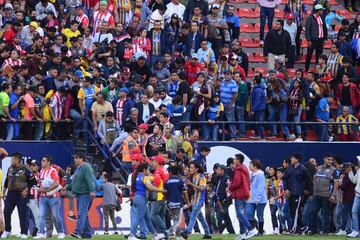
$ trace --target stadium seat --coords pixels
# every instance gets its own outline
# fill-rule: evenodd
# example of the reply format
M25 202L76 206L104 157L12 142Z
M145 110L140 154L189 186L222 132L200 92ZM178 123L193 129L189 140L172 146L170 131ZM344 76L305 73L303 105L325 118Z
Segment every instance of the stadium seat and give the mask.
M262 52L258 52L256 53L255 54L255 58L256 62L263 63L267 62L265 60Z
M303 0L303 3L306 5L311 5L312 6L314 2L314 0Z
M299 58L299 60L295 62L297 63L305 63L306 61L306 54L304 54ZM315 63L316 61L316 56L314 52L311 59L311 63Z
M240 8L238 12L238 16L241 18L252 18L254 17L254 13L253 9L249 8Z
M283 10L281 10L277 8L273 9L275 10L275 14L274 17L277 18L282 18L280 19L284 18L284 14Z
M281 4L285 4L284 5L289 1L285 0L281 0Z
M257 73L258 72L262 74L262 76L266 76L267 72L267 68L255 68L254 71L254 73Z
M257 4L257 0L248 0L248 3L251 4Z
M252 68L249 68L248 71L247 78L253 78L254 76L254 72Z
M324 46L324 49L330 49L332 44L332 42L329 38L329 40L327 40Z
M251 24L243 23L245 24L241 24L240 27L241 32L248 33L255 33L256 31L253 25Z
M336 13L345 18L349 20L352 19L356 18L352 15L352 13L345 9L340 9L342 10L337 10Z
M301 44L301 48L307 48L308 46L308 41L304 38L300 41L302 41Z
M256 60L253 53L247 53L249 63L250 62L256 62Z
M338 32L339 30L342 26L340 25L336 25L335 28L335 32Z
M254 27L256 32L260 32L260 23L256 23ZM264 31L265 33L268 32L268 26L269 25L265 24Z
M243 47L248 47L252 48L254 47L254 43L252 39L250 38L241 38L240 41Z
M288 69L287 70L288 76L289 78L293 78L295 76L296 70L297 69L290 68Z
M253 12L256 14L252 17L256 18L259 18L260 16L260 8L258 7L254 9L256 10Z
M261 39L258 38L254 39L254 43L253 41L254 45L254 48L256 48L260 47L260 40Z
M335 0L329 0L329 3L333 6L337 6L340 4Z

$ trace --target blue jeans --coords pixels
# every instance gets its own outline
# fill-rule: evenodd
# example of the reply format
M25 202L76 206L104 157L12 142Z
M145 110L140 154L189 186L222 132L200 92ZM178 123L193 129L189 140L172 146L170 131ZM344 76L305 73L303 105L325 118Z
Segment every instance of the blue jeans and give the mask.
M208 225L201 211L202 206L203 208L204 203L200 204L194 204L192 207L192 209L190 217L190 221L187 227L184 231L184 233L189 234L191 234L193 228L196 222L196 220L197 218L200 222L205 232L205 235L210 235L210 230Z
M236 110L237 120L240 121L245 121L245 106L236 106ZM245 137L246 132L246 128L245 124L241 124L240 122L239 127L239 137Z
M360 203L360 195L356 194L356 196L355 196L351 212L352 216L352 230L355 231L359 231L359 221Z
M135 208L136 212L136 216L132 225L131 224L131 229L130 234L134 236L136 235L139 226L141 228L140 223L141 225L145 219L146 224L148 222L147 226L149 230L151 233L155 233L155 231L151 222L151 220L147 205L147 200L145 196L143 196L136 194L133 201L133 205Z
M44 123L42 122L36 122L34 125L34 136L33 140L41 140L42 136L43 138L44 128Z
M318 131L317 133L318 137L318 141L328 141L328 125L323 124L319 124L317 127Z
M247 217L245 216L244 211L246 203L246 201L244 200L239 199L235 199L235 205L236 215L239 222L240 230L240 234L242 234L246 233L247 229L249 231L253 229L253 227L250 223Z
M266 204L267 203L246 203L245 210L246 215L249 221L251 221L255 220L255 210L256 212L257 219L259 223L263 223L264 221L264 211Z
M330 204L329 197L313 196L313 198L311 204L311 208L309 218L309 229L314 232L315 232L316 228L316 217L313 216L317 216L319 211L321 210L322 218L322 225L320 225L320 231L322 231L325 233L329 233L330 231L329 225L330 225L329 216L330 218Z
M132 171L133 170L132 167L132 163L130 162L122 162L122 166L123 166L127 173L128 176Z
M18 123L8 123L7 126L7 135L6 140L8 141L13 140L17 140L18 136L19 138L20 131Z
M309 227L309 218L313 217L311 216L310 215L311 208L312 204L312 201L313 197L311 196L307 198L302 209L302 223L304 227Z
M203 124L203 130L202 128L203 134L203 140L206 141L213 140L211 141L216 141L218 140L218 136L219 126L218 124Z
M39 232L42 234L45 234L46 218L46 216L50 213L48 212L50 208L50 211L51 215L54 220L55 225L58 232L59 233L65 233L64 228L63 222L60 213L60 203L59 198L45 197L40 197L39 204L40 223L39 221L40 228Z
M265 111L266 110L258 110L260 111L256 111L254 116L254 120L258 122L262 122L264 121ZM256 132L255 130L257 136L259 136L259 134L262 139L265 137L264 130L264 128L262 124L257 124L255 128Z
M273 230L276 230L274 229L279 227L278 222L277 211L278 213L278 206L275 204L272 205L271 203L270 206L271 218Z
M277 121L276 120L276 114L277 114L276 110L276 106L274 105L269 104L268 107L269 114L268 119L268 121L273 122ZM269 127L270 127L270 131L272 136L276 136L277 134L277 126L274 124L270 124Z
M235 121L234 109L233 107L229 109L225 108L225 114L227 121ZM229 124L230 136L230 138L235 139L236 137L236 125L234 124Z
M301 121L302 108L300 106L298 109L297 115L291 115L291 117L292 121L297 123ZM295 124L296 131L297 135L297 137L301 137L301 126L297 124ZM294 124L293 127L294 129Z
M351 214L352 210L353 203L351 202L349 203L342 203L342 207L340 211L338 212L338 216L335 217L338 219L340 219L341 227L340 225L340 230L347 230L347 226L352 222L347 220L349 220L352 218L348 216ZM350 225L351 227L351 224Z
M142 237L146 237L148 233L147 225L144 219L143 220L139 225L140 225L139 228L140 236ZM137 217L136 213L136 209L132 204L130 211L130 216L131 226L135 223L136 215Z
M282 103L280 107L281 111L280 109L280 122L287 122L288 108L287 104L286 103ZM285 138L289 138L290 137L289 130L288 126L285 124L281 124L281 129L283 130L284 134L287 137Z
M260 40L264 40L264 31L266 19L267 16L268 20L268 29L271 30L272 28L273 21L274 15L274 8L270 8L262 7L261 5L260 12Z
M90 195L88 194L79 194L76 196L77 200L78 219L77 221L76 228L73 233L80 235L84 237L91 237L92 235L91 227L89 221L88 212L90 208L92 203L92 199Z
M193 107L190 103L189 105L186 105L186 111L187 112L183 113L182 117L182 121L189 121L190 119L190 115Z
M154 227L157 233L164 233L166 237L167 234L165 221L165 217L166 205L165 201L153 201L155 202L150 202L151 206L151 219Z
M281 229L282 231L291 229L292 227L292 220L290 216L288 201L286 198L285 201L283 204L279 204L278 207L279 212L280 222Z

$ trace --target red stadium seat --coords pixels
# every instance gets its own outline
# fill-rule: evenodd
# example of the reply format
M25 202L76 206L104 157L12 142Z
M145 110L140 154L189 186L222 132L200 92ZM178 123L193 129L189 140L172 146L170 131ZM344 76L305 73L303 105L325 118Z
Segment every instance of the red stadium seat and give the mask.
M301 44L301 48L307 48L308 46L308 41L304 38L300 41L302 41Z
M254 48L256 48L260 47L260 40L261 39L257 38L255 39L254 40Z
M254 47L254 43L252 39L250 38L241 38L240 41L243 47L248 47L252 48Z
M299 59L297 62L298 63L305 63L306 61L306 54L303 54ZM316 56L314 52L311 58L311 63L315 63L316 61Z
M248 0L248 3L251 4L257 4L257 0Z
M251 62L256 62L256 60L253 53L249 53L247 54L248 58L248 61Z
M254 27L256 32L260 32L260 23L256 23ZM266 24L265 23L264 32L268 32L268 25Z
M330 49L332 44L332 42L329 38L329 40L327 40L324 46L325 49Z
M314 1L312 0L303 0L303 3L306 5L313 5Z
M329 3L333 6L338 6L339 4L337 1L333 0L329 0Z
M252 18L254 17L254 13L253 9L249 8L240 8L238 12L238 16L241 18Z
M284 18L284 14L283 10L281 10L277 8L273 9L275 10L275 14L274 17L277 18Z
M254 71L254 73L257 73L258 72L262 74L262 76L266 76L267 72L267 68L255 68Z
M342 26L340 25L336 25L335 28L335 32L338 32L339 30Z
M254 18L259 18L260 16L260 8L259 7L254 9L256 10L254 11L255 13Z
M281 4L285 4L284 5L289 1L285 0L281 0Z
M246 33L255 33L256 31L253 25L251 24L243 23L245 24L241 24L240 27L240 31Z
M291 68L287 69L288 74L289 78L293 78L295 76L296 70L297 69L291 69L293 68L289 69Z
M247 78L253 78L254 76L254 72L252 68L249 68L248 71Z
M352 14L352 13L345 9L343 9L335 11L338 12L336 13L343 17L349 20L349 19L353 19L355 18Z
M266 61L265 60L262 52L259 52L255 53L255 58L256 62L265 63Z

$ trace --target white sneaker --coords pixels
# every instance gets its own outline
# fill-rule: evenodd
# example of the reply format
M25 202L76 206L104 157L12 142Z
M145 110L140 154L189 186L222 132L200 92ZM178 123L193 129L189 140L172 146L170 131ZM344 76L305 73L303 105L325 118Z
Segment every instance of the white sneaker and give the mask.
M347 234L348 233L344 230L340 230L334 235L341 236L346 236Z
M65 238L65 234L63 233L59 233L58 235L58 239L64 239Z
M8 238L11 234L11 232L4 231L1 236L1 238L6 239L4 238Z
M27 235L25 234L21 234L21 239L27 239Z
M131 235L128 237L128 240L140 240L137 238L135 237L137 236Z
M156 234L154 238L154 240L160 240L166 238L165 234L163 233L158 233L160 234Z
M246 238L246 234L239 234L236 239L237 240L245 240Z
M38 234L38 235L33 238L35 239L46 239L46 234L40 234L42 233Z
M273 233L275 234L273 235L279 235L279 228L275 228Z
M359 235L359 232L357 231L352 231L351 233L347 235L348 236L346 237L355 238Z
M264 45L264 41L262 39L260 42L260 46L263 46Z
M300 136L299 138L297 138L296 137L295 142L303 142L303 140Z
M247 233L247 234L245 239L249 239L257 235L258 234L258 230L255 228L253 229Z

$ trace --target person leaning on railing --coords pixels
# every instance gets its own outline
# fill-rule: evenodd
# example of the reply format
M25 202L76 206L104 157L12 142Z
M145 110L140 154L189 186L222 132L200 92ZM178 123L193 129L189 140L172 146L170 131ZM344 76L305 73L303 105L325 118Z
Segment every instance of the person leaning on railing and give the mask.
M353 123L358 122L358 119L351 114L350 115L350 110L348 106L344 106L342 109L342 115L338 116L336 119L336 123L343 123L345 124L337 125L337 140L340 141L354 141L354 129L356 132L356 127L358 126L354 125L346 124L347 123Z

